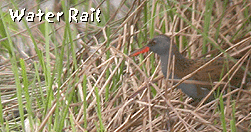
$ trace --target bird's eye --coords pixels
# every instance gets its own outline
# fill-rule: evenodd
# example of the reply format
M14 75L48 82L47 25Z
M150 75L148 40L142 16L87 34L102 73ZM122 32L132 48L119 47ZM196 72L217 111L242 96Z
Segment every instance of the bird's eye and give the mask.
M156 44L156 40L152 40L150 44L152 45L150 46L154 46Z

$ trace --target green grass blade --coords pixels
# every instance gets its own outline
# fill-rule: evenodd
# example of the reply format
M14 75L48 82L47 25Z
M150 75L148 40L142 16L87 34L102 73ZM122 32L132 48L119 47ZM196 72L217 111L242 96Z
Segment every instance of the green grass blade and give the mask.
M26 108L28 112L28 115L30 127L31 130L35 129L33 127L33 123L32 119L33 115L32 109L31 105L32 106L31 100L29 92L29 87L28 89L29 83L28 85L28 80L27 76L25 63L23 59L20 59L20 63L22 71L22 79L24 87L23 88L24 94L27 102L26 104Z
M95 92L97 105L96 109L99 121L99 126L98 130L102 132L103 130L104 132L104 128L102 120L101 109L100 98L98 90L98 87L95 87Z
M232 118L230 122L230 124L231 132L236 132L236 125L235 127L236 123L235 117L236 119L235 115L236 111L235 106L235 100L232 105Z
M10 36L10 34L7 28L4 16L2 10L0 10L1 17L2 19L2 23L8 39L8 44L9 44L8 46L10 50L9 53L11 63L12 67L11 67L14 74L16 87L16 92L18 100L18 107L21 120L21 124L23 129L25 128L24 125L24 113L22 95L22 89L19 77L18 64L17 66L16 56L14 50L13 51L14 47Z
M226 123L224 111L224 104L222 96L222 93L219 98L220 108L221 115L220 113L222 127L223 128L223 132L224 132L228 131L226 129Z

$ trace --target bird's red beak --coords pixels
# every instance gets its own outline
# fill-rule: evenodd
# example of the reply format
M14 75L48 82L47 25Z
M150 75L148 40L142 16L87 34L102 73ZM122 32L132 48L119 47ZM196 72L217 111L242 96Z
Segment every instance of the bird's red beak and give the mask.
M130 57L135 56L137 56L139 54L144 53L149 51L151 49L147 46L146 46L142 47L142 48L135 51L129 55Z

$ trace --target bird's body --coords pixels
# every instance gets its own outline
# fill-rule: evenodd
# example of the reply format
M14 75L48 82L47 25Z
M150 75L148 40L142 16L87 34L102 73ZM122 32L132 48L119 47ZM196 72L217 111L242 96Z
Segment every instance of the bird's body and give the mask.
M235 63L226 59L227 58L219 57L212 62L208 65L193 75L190 79L195 80L201 81L212 82L219 81L222 76L223 75L224 75L228 72L228 68L230 69ZM177 47L174 43L172 46L171 52L171 56L175 55L175 62L174 71L175 77L176 79L180 79L196 70L200 67L206 63L211 60L210 58L192 59L185 58L181 53L180 54ZM160 56L161 62L162 72L166 78L167 72L168 59L169 57L171 43L170 45L170 38L165 35L159 35L154 38L150 41L146 47L147 48ZM204 86L192 84L186 84L182 83L179 87L181 90L189 96L196 100L197 99L201 99L207 95L212 87L210 86ZM231 85L236 85L240 83L243 77L244 70L240 69L239 70L230 82ZM139 54L143 50L140 50L140 52L133 53L132 56ZM145 48L142 48L145 53ZM209 97L212 99L213 97L214 96ZM203 88L208 88L206 89Z
M235 63L234 62L223 57L219 57L210 63L204 68L200 70L196 73L193 75L193 79L196 80L201 81L214 82L219 81L223 76L221 75L224 75L233 67ZM172 52L173 55L175 55L175 63L174 72L177 77L182 78L187 75L191 73L199 68L212 59L210 58L203 58L195 60L196 59L188 59L184 57L179 52L176 46L177 45L173 45ZM243 77L244 70L240 69L239 69L230 82L231 85L238 85L241 81ZM165 73L165 71L161 71L164 73Z

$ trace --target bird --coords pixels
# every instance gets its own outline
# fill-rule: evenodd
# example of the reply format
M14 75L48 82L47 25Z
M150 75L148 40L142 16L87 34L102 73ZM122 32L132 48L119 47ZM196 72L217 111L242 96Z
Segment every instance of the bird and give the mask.
M167 78L167 68L169 56L170 55L175 57L174 64L175 62L174 71L174 79L181 79L187 75L198 69L200 67L206 63L211 60L211 58L189 59L183 56L179 51L176 45L174 43L172 46L172 50L170 50L171 46L171 38L163 34L160 34L149 41L149 43L141 49L137 50L130 55L130 57L135 56L139 54L151 51L155 53L160 57L161 63L161 69L163 74L165 78ZM230 69L235 63L224 57L219 57L213 61L205 67L196 73L190 78L188 79L193 80L210 82L214 82L219 81L222 75L221 74L225 75L228 71L228 67ZM204 86L196 84L181 83L177 88L181 89L181 91L187 95L195 100L202 100L210 91L212 87L213 86ZM238 72L235 74L230 82L230 84L235 86L241 83L243 76L244 70L240 68ZM213 94L207 99L210 101L214 99L214 98ZM168 78L170 79L171 77L170 75Z

